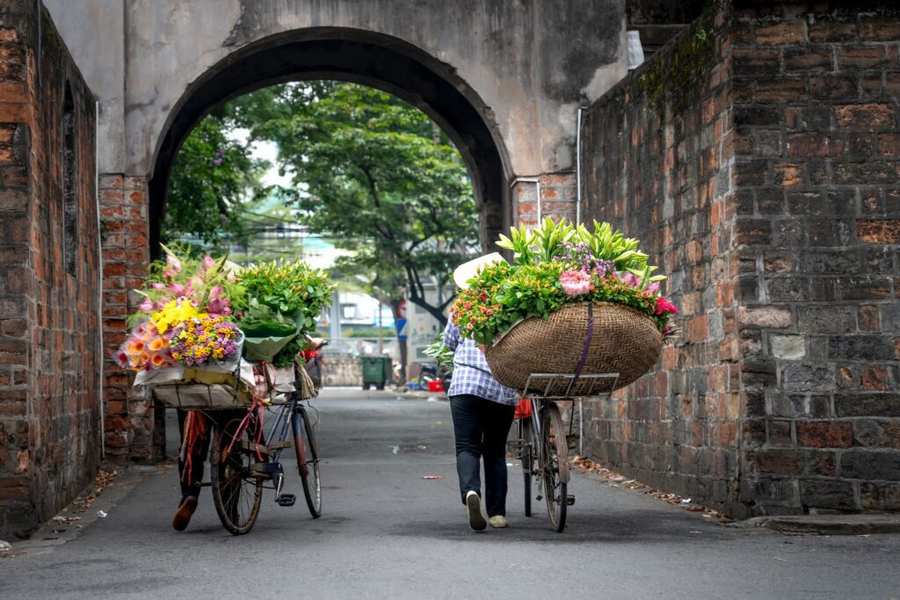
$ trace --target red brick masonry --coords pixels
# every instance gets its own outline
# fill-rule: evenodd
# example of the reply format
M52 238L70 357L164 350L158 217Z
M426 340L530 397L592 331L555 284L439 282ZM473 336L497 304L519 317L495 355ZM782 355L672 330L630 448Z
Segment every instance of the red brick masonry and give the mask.
M858 14L845 8L791 3L734 9L722 2L723 12L705 16L593 106L587 114L584 163L590 216L614 221L642 240L670 277L668 290L682 309L680 340L665 352L658 369L609 404L594 406L592 428L595 455L641 480L723 508L736 515L803 512L810 509L900 510L900 395L897 390L900 349L900 85L900 14L895 8Z

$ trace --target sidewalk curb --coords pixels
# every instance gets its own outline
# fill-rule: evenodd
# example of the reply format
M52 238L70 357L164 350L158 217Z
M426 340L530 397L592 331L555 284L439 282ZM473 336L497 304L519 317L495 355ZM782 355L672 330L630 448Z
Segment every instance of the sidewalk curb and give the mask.
M888 514L880 513L876 514L802 515L764 516L751 518L731 525L740 528L766 528L783 533L823 535L859 535L882 534L900 534L900 514Z
M55 522L52 518L41 525L25 540L10 540L13 549L4 557L13 558L18 556L43 554L50 551L55 547L65 544L77 538L99 520L107 517L100 517L99 512L103 511L107 516L114 513L114 508L139 485L149 478L165 473L173 467L170 463L163 462L155 465L142 465L116 466L120 471L119 476L97 496L91 507L86 510L80 510L74 501L60 511L56 516L70 516L77 517L78 521L67 523ZM89 493L94 488L92 484L87 486L82 494Z

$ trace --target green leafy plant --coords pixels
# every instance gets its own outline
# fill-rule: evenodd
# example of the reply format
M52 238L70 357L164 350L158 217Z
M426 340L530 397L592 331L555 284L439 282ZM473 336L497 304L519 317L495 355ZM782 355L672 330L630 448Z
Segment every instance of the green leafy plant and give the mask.
M330 301L332 286L324 272L311 268L301 261L272 261L250 266L241 270L239 274L239 280L246 292L247 302L235 308L247 313L259 315L262 307L294 322L300 333L314 331L316 321L322 310Z
M452 369L453 365L454 352L443 343L443 334L440 334L433 343L427 346L423 350L424 354L434 359L438 366L444 367L448 369Z

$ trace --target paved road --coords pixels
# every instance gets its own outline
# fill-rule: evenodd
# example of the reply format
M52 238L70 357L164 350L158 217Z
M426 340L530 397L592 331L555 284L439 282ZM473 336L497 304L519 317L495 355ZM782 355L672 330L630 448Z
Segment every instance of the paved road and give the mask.
M551 533L544 518L523 518L519 469L511 467L510 529L475 533L469 530L457 499L448 404L395 398L392 394L329 390L320 400L325 516L311 521L300 498L293 508L275 507L268 492L256 528L247 536L231 537L220 526L207 493L187 533L170 530L177 478L172 468L149 475L74 541L0 561L0 599L160 599L233 598L398 599L655 598L672 599L735 598L824 599L900 598L900 536L795 537L725 528L642 495L577 476L573 485L577 498L566 534ZM424 480L426 474L442 474L442 480Z

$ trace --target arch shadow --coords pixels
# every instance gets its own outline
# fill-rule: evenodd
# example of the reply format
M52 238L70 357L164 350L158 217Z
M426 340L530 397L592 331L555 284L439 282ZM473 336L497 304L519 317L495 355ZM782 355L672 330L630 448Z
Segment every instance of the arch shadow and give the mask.
M439 61L414 45L394 37L363 30L325 27L296 30L270 36L241 48L223 59L190 85L170 113L156 147L149 187L149 237L151 257L158 258L161 224L164 215L168 181L173 160L185 138L202 117L219 104L229 99L269 85L297 80L328 79L361 83L394 94L428 114L449 136L461 153L470 173L480 214L482 247L486 249L511 222L511 212L507 182L510 172L508 157L491 110L448 64Z

